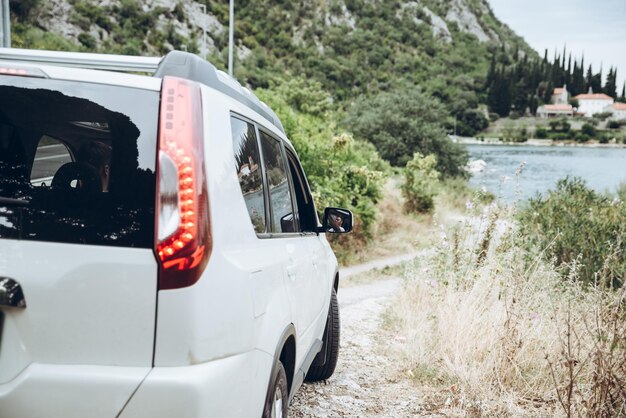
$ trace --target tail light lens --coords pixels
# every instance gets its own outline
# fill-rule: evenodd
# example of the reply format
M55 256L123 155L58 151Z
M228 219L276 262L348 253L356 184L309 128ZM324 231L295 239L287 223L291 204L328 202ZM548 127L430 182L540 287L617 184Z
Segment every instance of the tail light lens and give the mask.
M204 164L204 140L200 86L196 82L169 76L163 78L159 123L159 148L157 214L157 239L156 250L160 267L159 276L159 290L180 288L192 285L199 279L205 267L212 249L206 179Z

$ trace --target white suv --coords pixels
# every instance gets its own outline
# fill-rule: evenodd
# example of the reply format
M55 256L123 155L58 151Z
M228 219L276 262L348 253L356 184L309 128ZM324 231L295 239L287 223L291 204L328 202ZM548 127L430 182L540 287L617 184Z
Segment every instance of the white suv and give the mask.
M342 208L326 208L321 226L307 182L296 153L274 112L234 80L192 54L175 51L160 59L77 53L0 49L0 417L228 417L287 416L288 403L304 379L325 380L333 374L338 355L339 315L337 303L338 271L336 259L325 237L326 232L350 232L352 213ZM154 72L153 76L131 74L127 72Z

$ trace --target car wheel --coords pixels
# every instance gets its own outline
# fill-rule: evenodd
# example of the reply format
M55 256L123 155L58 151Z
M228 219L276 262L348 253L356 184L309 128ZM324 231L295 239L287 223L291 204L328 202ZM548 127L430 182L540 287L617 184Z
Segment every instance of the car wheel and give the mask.
M289 397L286 372L282 363L279 360L274 369L264 408L263 418L288 418L288 409Z
M340 318L336 292L333 287L327 320L324 332L322 349L315 358L306 376L306 380L311 382L316 381L325 380L329 378L333 375L337 362L339 350L340 332Z

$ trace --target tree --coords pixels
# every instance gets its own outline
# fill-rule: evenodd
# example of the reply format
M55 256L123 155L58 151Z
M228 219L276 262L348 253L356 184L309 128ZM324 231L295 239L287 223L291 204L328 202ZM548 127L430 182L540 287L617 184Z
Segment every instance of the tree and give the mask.
M19 19L23 21L28 20L32 11L33 11L38 7L42 0L10 0L10 9Z
M592 80L593 78L592 65L590 64L587 71L585 79L585 92L592 88Z
M607 76L605 85L603 91L606 94L613 98L617 98L616 72L616 69L610 68L609 72Z
M349 110L348 116L344 122L346 128L354 133L356 137L370 141L377 149L381 156L395 166L402 166L412 159L415 152L420 152L425 155L434 154L437 159L437 170L444 176L466 176L464 168L468 159L467 153L464 148L447 138L444 126L446 118L446 111L440 101L424 93L417 87L409 87L387 92L380 93L372 97L360 97Z

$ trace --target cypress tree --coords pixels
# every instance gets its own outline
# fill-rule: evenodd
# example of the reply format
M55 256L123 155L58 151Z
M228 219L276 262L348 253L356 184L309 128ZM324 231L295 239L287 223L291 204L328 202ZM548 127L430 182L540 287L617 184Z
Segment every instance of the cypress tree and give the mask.
M585 81L585 93L590 89L588 88L592 87L593 76L592 69L592 65L590 64L586 74Z
M609 95L610 96L615 99L617 97L616 74L616 69L610 68L609 72L606 78L606 82L603 90L605 94Z

